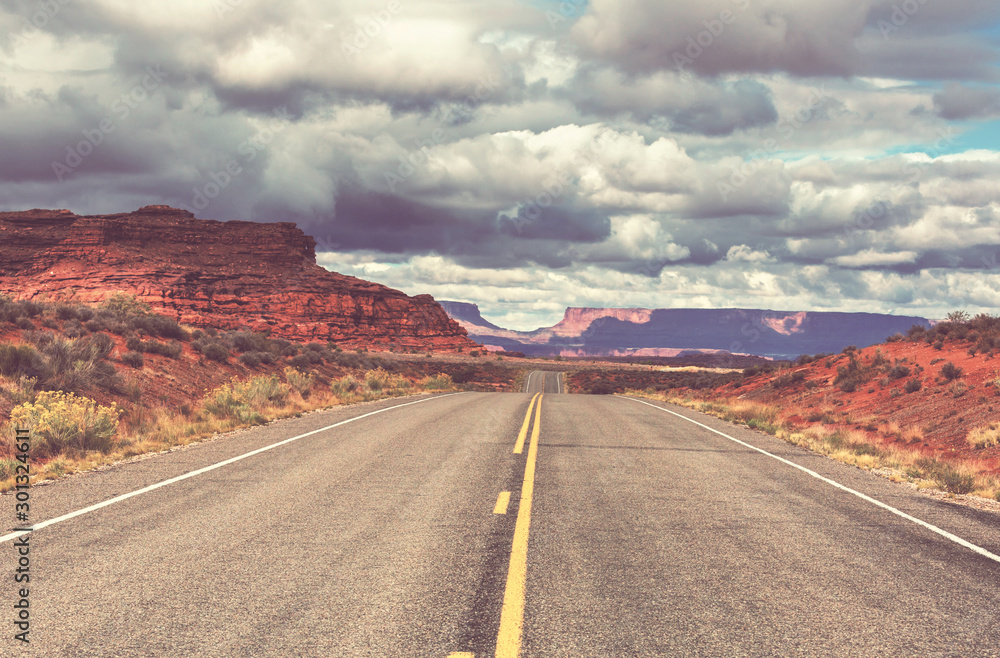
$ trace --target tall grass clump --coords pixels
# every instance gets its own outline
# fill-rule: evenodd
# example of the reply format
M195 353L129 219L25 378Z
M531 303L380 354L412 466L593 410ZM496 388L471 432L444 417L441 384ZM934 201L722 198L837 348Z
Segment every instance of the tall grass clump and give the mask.
M42 391L37 394L34 402L26 402L14 408L11 413L11 425L17 428L30 429L34 438L32 448L36 455L43 457L56 455L68 451L85 452L89 450L108 451L112 446L122 412L113 402L110 406L99 405L92 399L61 391Z
M979 448L991 447L1000 445L1000 422L994 421L985 426L972 429L967 436L968 443L974 447Z
M304 399L308 398L313 386L314 378L312 374L302 372L293 367L286 367L283 372L287 383Z
M267 417L264 412L270 408L281 408L286 406L290 388L278 380L277 375L253 377L243 381L233 380L209 392L202 401L205 412L218 418L235 420L241 423L260 423Z
M331 382L331 392L339 398L346 399L357 393L361 385L353 375L347 375Z
M421 387L425 390L431 391L442 390L448 390L454 388L454 383L450 375L446 374L439 374L437 375L429 375L423 378L420 382Z

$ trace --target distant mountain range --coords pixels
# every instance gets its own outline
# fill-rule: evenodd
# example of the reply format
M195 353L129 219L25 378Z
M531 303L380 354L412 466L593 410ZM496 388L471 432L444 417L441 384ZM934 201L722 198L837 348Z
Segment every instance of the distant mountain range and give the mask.
M893 333L906 332L913 325L930 326L931 322L922 317L866 313L783 311L752 309L669 309L567 308L563 319L555 325L531 331L516 331L501 328L483 318L476 303L440 301L441 307L468 332L470 339L490 346L537 356L636 356L669 357L695 353L722 353L749 354L779 359L824 352L838 352L848 345L863 347L882 342Z

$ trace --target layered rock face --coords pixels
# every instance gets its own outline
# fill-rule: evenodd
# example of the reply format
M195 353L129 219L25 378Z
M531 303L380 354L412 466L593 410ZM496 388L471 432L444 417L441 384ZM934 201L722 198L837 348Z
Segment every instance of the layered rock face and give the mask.
M477 346L429 295L410 296L384 286L328 271L315 263L315 241L291 223L222 222L196 219L191 213L165 206L148 206L131 213L97 216L78 216L64 209L0 213L0 292L20 299L58 300L89 303L99 302L116 292L132 293L161 313L193 326L270 331L273 336L302 341L333 341L346 346L398 347L453 351Z

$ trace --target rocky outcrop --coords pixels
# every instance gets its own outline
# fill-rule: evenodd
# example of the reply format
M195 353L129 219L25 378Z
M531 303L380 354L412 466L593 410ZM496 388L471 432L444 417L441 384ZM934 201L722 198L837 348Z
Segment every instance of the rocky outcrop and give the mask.
M131 213L80 217L67 210L40 210L0 213L0 293L19 298L98 303L117 291L132 293L160 312L193 326L270 331L272 335L300 341L332 341L348 346L398 347L453 351L477 346L429 295L410 296L384 286L326 270L315 263L315 241L291 223L197 220L191 213L166 206L148 206Z
M553 326L525 332L499 328L483 319L475 305L463 304L457 319L476 341L534 355L591 356L672 356L684 352L752 354L772 358L793 358L799 355L823 352L838 352L847 345L867 346L881 342L892 333L907 331L914 324L930 326L925 318L881 314L798 311L794 312L747 309L661 309L567 308L563 319ZM455 302L442 302L447 311Z

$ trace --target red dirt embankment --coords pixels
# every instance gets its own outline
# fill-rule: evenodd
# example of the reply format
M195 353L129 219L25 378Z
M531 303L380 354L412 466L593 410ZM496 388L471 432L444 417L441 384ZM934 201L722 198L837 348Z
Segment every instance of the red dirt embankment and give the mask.
M1000 446L974 448L967 439L970 430L1000 419L1000 359L995 359L991 352L970 354L975 340L949 340L935 346L929 343L900 340L859 350L819 358L811 362L759 374L712 389L691 392L696 397L706 399L720 398L739 399L763 403L778 408L786 420L802 427L815 423L864 431L875 441L884 445L900 444L931 457L978 463L982 472L1000 473ZM950 362L957 370L946 367Z

